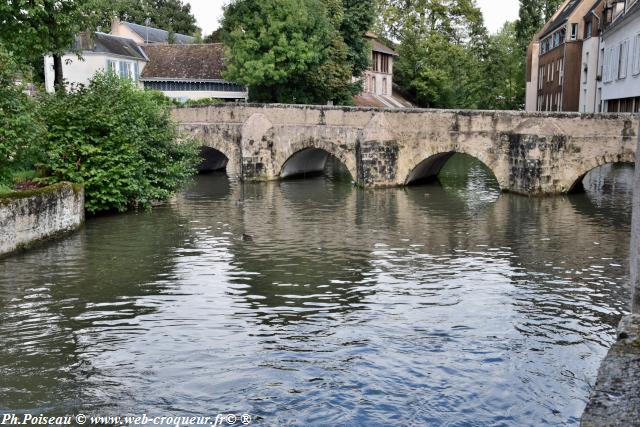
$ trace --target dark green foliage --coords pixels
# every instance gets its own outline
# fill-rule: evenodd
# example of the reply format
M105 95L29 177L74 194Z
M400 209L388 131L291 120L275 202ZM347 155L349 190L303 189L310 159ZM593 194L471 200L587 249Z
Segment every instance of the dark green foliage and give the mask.
M213 106L220 105L224 103L221 99L215 98L203 98L201 99L190 99L184 102L176 101L175 104L181 106L191 107L200 106Z
M484 76L483 67L486 60L487 36L481 12L473 0L379 0L379 6L382 22L377 25L390 38L400 42L397 48L400 55L395 64L394 81L407 90L420 106L444 108L484 108L486 95L482 93Z
M515 23L507 22L497 34L489 36L487 47L487 60L484 64L484 79L485 85L482 92L484 96L484 108L495 109L517 110L523 108L525 94L524 92L525 86L523 68L524 57L519 48L516 36Z
M204 37L203 42L206 43L221 43L223 42L222 35L222 29L220 28L208 35Z
M521 52L526 54L527 48L533 37L553 15L558 9L562 3L562 0L520 0L520 5L519 18L515 26L516 35Z
M131 81L121 79L112 74L104 75L98 74L88 86L79 88L69 94L61 93L44 100L43 112L49 131L46 143L47 159L40 166L48 172L45 182L50 183L68 181L84 184L86 193L86 210L93 213L113 210L124 211L132 207L148 207L153 200L166 200L194 171L199 159L196 143L189 141L178 142L178 133L175 125L171 120L169 107L158 103L158 96L153 93L137 90Z
M360 76L370 65L371 46L363 36L367 31L371 30L375 19L375 6L373 0L343 0L343 16L339 27L342 37L348 48L347 57L352 69L352 76Z
M237 0L226 6L223 24L225 40L228 47L226 78L249 86L252 100L263 101L297 103L310 103L315 100L305 84L308 71L322 62L326 57L325 50L331 41L330 26L322 4L319 0Z
M150 26L181 34L195 35L198 30L196 20L191 11L190 3L180 0L113 0L109 1L99 0L86 0L83 9L94 27L104 31L109 31L112 17L116 16L125 21L143 25L148 21Z
M35 101L23 93L24 86L16 84L16 79L20 79L23 73L16 63L13 57L0 44L0 185L9 186L16 171L33 168L33 161L39 157L40 153L38 144L45 136L45 128L38 114Z
M352 83L352 76L360 74L368 65L369 48L363 38L372 20L373 9L370 1L314 0L234 0L225 9L222 32L227 48L227 63L226 78L249 86L251 99L260 102L311 103L323 104L329 101L339 104L351 104L353 97L360 89L358 85Z

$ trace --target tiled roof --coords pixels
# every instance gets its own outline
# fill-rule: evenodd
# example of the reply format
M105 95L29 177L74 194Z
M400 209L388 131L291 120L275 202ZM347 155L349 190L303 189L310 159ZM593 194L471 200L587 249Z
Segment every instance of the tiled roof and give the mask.
M224 46L220 43L215 44L159 45L147 45L143 48L149 58L149 62L144 69L141 76L142 79L202 80L223 80L222 73L224 62Z
M122 22L137 34L147 43L168 43L169 32L165 30L160 29L127 22ZM186 35L175 33L174 36L176 44L189 44L194 42L196 38Z
M75 43L74 48L83 50L122 56L139 59L146 60L147 58L143 50L131 39L98 32L92 34L91 46L83 45L82 36L77 36Z
M399 56L398 53L391 49L386 46L375 39L372 39L372 50L375 52L385 53L386 54L395 56Z

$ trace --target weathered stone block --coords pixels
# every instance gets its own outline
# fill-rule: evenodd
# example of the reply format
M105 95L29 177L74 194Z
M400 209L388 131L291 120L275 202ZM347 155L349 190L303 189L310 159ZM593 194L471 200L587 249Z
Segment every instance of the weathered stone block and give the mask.
M68 183L62 183L41 189L30 191L14 193L0 197L0 255L4 255L52 237L75 230L84 223L84 190L82 186Z

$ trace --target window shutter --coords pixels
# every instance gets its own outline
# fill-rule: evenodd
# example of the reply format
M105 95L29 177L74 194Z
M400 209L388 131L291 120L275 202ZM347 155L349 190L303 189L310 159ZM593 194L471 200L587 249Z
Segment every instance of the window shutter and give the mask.
M629 40L625 40L620 47L620 62L619 79L623 79L627 77L628 62Z
M618 78L618 73L620 70L620 45L619 45L612 49L614 50L613 51L611 63L611 78L610 80L612 81Z
M634 54L633 63L633 67L632 71L633 75L636 75L640 74L640 34L638 34L635 38Z

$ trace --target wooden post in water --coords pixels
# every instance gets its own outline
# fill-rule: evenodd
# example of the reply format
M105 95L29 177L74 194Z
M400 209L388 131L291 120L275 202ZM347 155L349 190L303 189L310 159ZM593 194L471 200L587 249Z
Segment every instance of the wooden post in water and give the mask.
M631 265L631 309L633 314L640 314L640 224L640 129L638 135L638 145L636 151L635 176L634 181L633 209L632 222L631 253L630 259Z

